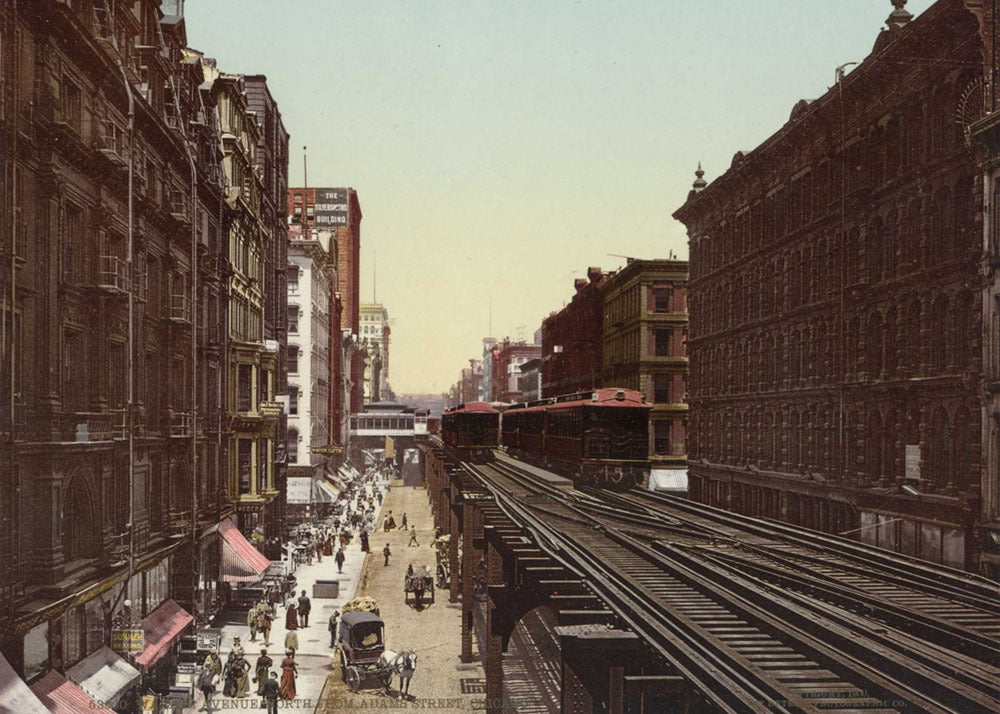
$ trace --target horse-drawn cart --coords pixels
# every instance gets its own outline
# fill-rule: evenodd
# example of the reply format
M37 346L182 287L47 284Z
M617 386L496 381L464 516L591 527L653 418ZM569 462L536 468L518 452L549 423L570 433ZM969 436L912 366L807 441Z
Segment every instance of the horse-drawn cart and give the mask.
M434 593L435 589L434 578L426 566L420 566L415 569L411 566L408 570L404 584L404 603L408 605L411 592L414 597L414 603L418 608L422 605L424 594L429 593L431 604L435 599Z
M381 675L379 660L384 651L384 624L379 616L370 612L343 612L340 623L340 660L342 676L351 692L357 692L363 680L370 676Z

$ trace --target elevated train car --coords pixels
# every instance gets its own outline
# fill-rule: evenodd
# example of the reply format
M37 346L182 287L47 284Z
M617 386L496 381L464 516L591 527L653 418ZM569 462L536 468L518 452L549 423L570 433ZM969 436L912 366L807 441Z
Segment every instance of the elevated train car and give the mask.
M584 484L625 489L636 486L645 487L648 481L650 468L648 457L648 421L650 408L638 391L611 388L574 394L523 404L512 405L502 416L502 443L511 454L553 469Z
M448 410L442 415L441 428L442 439L447 447L456 453L460 459L477 463L490 462L493 458L493 450L499 447L500 413L491 404L484 402L468 402Z

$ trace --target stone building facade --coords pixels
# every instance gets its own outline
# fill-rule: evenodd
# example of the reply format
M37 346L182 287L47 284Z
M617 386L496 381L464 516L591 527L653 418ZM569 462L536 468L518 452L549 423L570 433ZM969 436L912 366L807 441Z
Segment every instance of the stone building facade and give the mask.
M688 334L688 318L686 300L688 265L684 260L630 260L624 268L607 276L600 286L602 324L603 362L602 380L598 386L619 387L640 391L652 408L650 414L649 453L653 469L676 469L685 466L688 411L685 391L688 369L686 346Z
M996 491L996 468L983 470L983 435L995 441L996 425L983 422L984 340L996 342L995 328L984 322L981 270L984 257L981 176L965 129L983 110L984 51L981 2L940 0L915 20L899 7L877 38L872 54L817 100L797 102L787 123L752 152L737 152L728 170L707 186L700 172L686 203L673 215L686 225L690 240L690 488L692 497L719 506L838 533L930 560L975 570L980 564L984 493Z
M528 344L523 341L511 342L508 337L492 346L490 363L491 371L491 385L492 393L490 401L496 401L510 403L521 402L522 396L518 381L520 374L520 366L527 361L540 358L542 349L541 345Z
M3 267L0 271L0 348L5 366L0 394L0 586L0 649L17 671L30 680L50 668L64 670L108 641L110 621L126 597L141 617L173 597L194 613L211 611L218 596L219 568L217 538L202 535L231 509L226 488L227 447L221 410L224 398L228 260L214 95L202 87L203 58L185 52L184 21L150 0L119 4L38 2L4 3L0 11L2 174Z

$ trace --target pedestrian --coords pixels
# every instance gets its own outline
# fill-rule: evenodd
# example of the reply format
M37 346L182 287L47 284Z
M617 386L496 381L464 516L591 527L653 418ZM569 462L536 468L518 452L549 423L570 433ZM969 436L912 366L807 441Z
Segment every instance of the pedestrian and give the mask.
M205 704L201 710L212 712L212 699L216 690L216 680L217 674L207 667L203 669L199 679L198 686L205 698Z
M243 656L239 656L234 664L234 668L236 683L236 691L234 697L239 698L246 697L249 693L250 684L249 677L249 663Z
M300 618L302 627L308 627L308 621L311 608L311 602L306 593L306 590L302 590L301 595L298 599L298 611Z
M410 531L410 539L408 543L408 547L419 547L419 543L417 540L416 528Z
M259 697L264 694L264 686L268 680L270 671L273 661L267 654L267 650L262 647L260 656L257 660L255 666L255 676L253 680L257 685L257 693Z
M294 600L290 602L286 611L286 624L285 626L286 630L293 631L298 629L298 620L297 607Z
M262 688L262 694L263 698L266 703L266 714L278 714L278 701L281 696L281 689L277 677L277 673L272 671Z
M343 564L345 560L345 555L342 547L337 552L335 558L338 570L338 574L343 574ZM364 551L364 547L365 539L364 534L362 534L362 548Z
M293 630L286 633L284 644L286 651L289 651L293 653L299 648L299 644L296 630Z
M233 640L232 653L235 653L238 657L242 657L245 653L239 636L234 636Z
M389 544L387 542L383 548L384 562L384 566L388 566L391 553Z
M219 657L217 649L212 647L203 664L204 668L212 671L212 672L216 677L220 677L223 670L223 666L220 658Z
M255 641L257 632L257 611L255 606L251 606L248 611L247 617L247 621L250 631L250 641Z
M330 633L331 641L330 647L333 648L336 646L336 635L339 618L339 612L335 609L329 618L328 627Z
M271 631L273 618L269 609L265 609L258 612L258 630L263 633L263 640L265 644L270 644L269 636Z
M315 542L315 550L317 559L317 563L322 563L322 557L323 553L322 552L323 548L322 541L318 538Z
M223 696L231 697L235 696L237 687L236 678L235 664L238 660L238 656L235 652L231 650L227 658L223 673L224 684L222 692Z
M369 552L370 548L369 541L369 536L367 531L362 531L360 536L361 548L362 552Z
M296 695L296 690L295 679L297 676L297 667L294 658L294 651L286 651L286 657L281 664L282 674L280 690L282 698L287 700L294 699Z
M406 530L408 529L407 519L407 515L405 512L402 514L401 523L401 529Z

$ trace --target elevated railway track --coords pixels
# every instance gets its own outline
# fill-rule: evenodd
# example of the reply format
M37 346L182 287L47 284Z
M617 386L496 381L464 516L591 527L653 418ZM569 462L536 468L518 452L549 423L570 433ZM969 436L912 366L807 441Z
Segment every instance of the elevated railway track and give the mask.
M1000 589L986 580L834 537L715 509L678 498L639 491L616 493L568 488L559 478L499 454L491 464L458 464L465 477L481 485L496 507L486 518L511 533L519 529L544 555L518 574L567 602L593 596L612 627L633 632L662 660L667 679L682 680L685 691L697 693L691 711L772 712L1000 712Z

